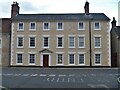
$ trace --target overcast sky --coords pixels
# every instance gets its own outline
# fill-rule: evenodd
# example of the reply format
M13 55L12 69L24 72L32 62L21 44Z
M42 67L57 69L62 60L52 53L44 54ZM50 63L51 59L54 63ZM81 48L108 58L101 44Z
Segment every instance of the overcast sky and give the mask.
M11 14L10 15L11 11L11 3L12 5L13 1L17 1L19 3L20 9L20 14L24 14L25 12L25 14L30 13L34 14L39 13L84 13L84 7L86 0L5 0L0 0L0 18L10 18ZM87 0L90 4L89 7L90 5L90 13L105 13L111 20L114 16L118 22L118 3L120 0Z

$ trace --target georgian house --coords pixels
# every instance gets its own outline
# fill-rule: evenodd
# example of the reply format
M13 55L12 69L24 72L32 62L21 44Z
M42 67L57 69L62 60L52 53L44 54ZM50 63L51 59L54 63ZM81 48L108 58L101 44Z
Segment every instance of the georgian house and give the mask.
M61 14L20 14L19 11L19 6L17 2L12 3L12 12L15 17L12 19L12 23L11 28L12 26L11 35L11 60L10 65L13 66L39 66L43 67L60 66L70 66L68 67L75 66L111 66L110 44L110 24L109 26L110 19L103 13L89 13L89 4L87 1L85 4L85 13L71 13L65 14L67 13Z

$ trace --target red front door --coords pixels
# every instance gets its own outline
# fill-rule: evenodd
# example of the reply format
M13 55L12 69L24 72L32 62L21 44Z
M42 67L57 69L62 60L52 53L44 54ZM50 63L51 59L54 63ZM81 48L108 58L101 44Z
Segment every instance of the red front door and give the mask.
M49 55L43 55L43 67L48 67L49 65L48 66L49 62Z

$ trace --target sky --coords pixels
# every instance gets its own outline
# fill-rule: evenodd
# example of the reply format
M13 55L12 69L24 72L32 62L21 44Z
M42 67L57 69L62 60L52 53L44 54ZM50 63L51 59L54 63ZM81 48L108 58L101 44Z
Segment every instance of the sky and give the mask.
M0 18L10 18L11 16L11 3L12 5L13 1L17 1L19 3L20 9L20 14L32 14L49 13L84 13L84 7L86 0L4 0L0 0ZM120 0L87 0L90 4L89 6L90 8L89 12L92 13L104 13L112 20L114 16L116 19L118 24L118 3Z

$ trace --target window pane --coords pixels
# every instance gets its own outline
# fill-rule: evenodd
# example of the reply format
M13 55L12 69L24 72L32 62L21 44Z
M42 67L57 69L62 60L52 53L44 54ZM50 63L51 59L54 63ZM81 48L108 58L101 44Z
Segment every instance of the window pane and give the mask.
M79 37L79 47L84 47L84 37Z
M31 25L30 29L35 29L35 23L31 23Z
M95 29L99 29L100 27L99 22L95 22Z
M17 54L17 63L22 63L22 54Z
M69 37L69 47L74 47L74 37Z
M49 29L49 23L44 23L44 29Z
M95 54L95 64L100 64L100 56L101 58L100 54Z
M30 47L35 47L35 37L30 37Z
M79 29L84 29L84 25L83 22L79 22Z
M95 37L95 47L100 47L100 37Z
M58 47L62 47L62 37L58 37Z
M35 54L30 54L29 59L30 64L31 63L35 63Z
M62 23L58 23L58 29L63 29L63 24Z
M79 64L84 64L84 54L79 54Z
M58 54L57 56L58 62L58 64L62 64L63 59L63 55L62 54Z
M44 37L44 47L48 47L48 37Z
M74 54L69 54L69 64L74 64Z
M19 29L23 29L23 23L19 23Z
M23 46L23 37L18 37L18 44L19 48L21 46Z

